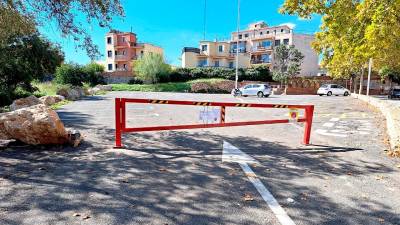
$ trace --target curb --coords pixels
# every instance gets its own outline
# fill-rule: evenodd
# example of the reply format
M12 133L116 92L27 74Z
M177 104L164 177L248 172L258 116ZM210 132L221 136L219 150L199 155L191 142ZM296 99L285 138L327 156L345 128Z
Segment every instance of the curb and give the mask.
M389 140L391 149L394 150L398 148L400 148L400 107L396 107L387 102L377 98L364 95L355 94L351 94L352 97L363 101L371 105L380 110L383 115L385 116L387 123L387 132L389 136Z

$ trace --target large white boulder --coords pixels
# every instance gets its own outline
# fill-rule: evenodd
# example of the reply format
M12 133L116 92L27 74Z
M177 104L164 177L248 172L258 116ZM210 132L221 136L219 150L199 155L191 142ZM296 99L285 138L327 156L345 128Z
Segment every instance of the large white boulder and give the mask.
M74 87L72 88L62 88L57 91L57 95L60 95L64 97L69 100L73 100L71 101L77 100L84 96L85 96L85 92L83 88L79 87Z
M13 102L10 106L10 110L12 111L27 107L33 106L34 105L41 104L41 102L37 97L33 96L28 96L30 97L22 98L18 99L13 101Z
M112 91L112 86L110 85L96 85L95 88L97 88L102 91Z
M54 96L44 96L38 99L42 102L40 103L42 103L48 106L50 106L54 104L62 101L65 100L65 97L60 95L56 95Z
M31 145L48 144L61 144L68 143L68 133L58 115L55 111L43 104L38 104L36 105L19 109L11 112L0 114L0 139L15 139Z

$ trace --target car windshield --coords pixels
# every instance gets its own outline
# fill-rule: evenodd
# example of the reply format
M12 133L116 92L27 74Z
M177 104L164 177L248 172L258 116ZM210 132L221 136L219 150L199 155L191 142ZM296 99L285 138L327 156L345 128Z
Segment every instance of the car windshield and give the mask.
M327 88L329 86L325 85L322 85L321 88Z
M400 92L400 89L393 89L393 92L398 93Z

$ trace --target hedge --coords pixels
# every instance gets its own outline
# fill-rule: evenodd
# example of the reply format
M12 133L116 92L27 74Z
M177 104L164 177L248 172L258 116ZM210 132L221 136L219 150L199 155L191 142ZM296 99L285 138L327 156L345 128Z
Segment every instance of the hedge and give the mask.
M197 79L206 78L220 78L230 80L235 80L235 69L227 68L203 67L198 68L176 68L169 74L169 78L165 80L162 80L162 82L184 82ZM239 81L245 80L252 81L260 81L269 82L273 81L272 76L267 66L256 66L258 67L253 67L245 69L239 69Z

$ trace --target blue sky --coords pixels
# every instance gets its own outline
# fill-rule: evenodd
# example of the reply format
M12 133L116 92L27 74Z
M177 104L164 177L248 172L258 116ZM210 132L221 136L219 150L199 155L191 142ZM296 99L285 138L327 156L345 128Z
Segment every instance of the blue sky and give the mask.
M199 41L203 39L203 20L204 0L122 0L126 16L123 18L114 18L112 25L113 28L123 31L128 31L132 30L137 36L140 42L148 42L163 47L165 55L166 61L171 64L179 66L182 47L198 47ZM289 23L295 25L294 31L298 33L313 33L318 31L320 23L320 17L316 16L310 20L303 20L294 16L282 15L277 12L284 0L241 0L241 29L245 29L247 25L252 22L263 20L270 25L279 25L285 23ZM216 38L221 39L225 39L229 38L231 32L236 30L237 0L207 0L206 25L206 39L212 40ZM41 33L52 41L60 44L66 56L66 60L77 63L84 64L90 61L85 52L80 49L76 49L74 41L70 39L60 37L59 33L54 24L50 23L45 26L40 28ZM91 25L84 25L91 35L93 40L99 47L102 54L104 54L104 36L108 29L99 27L95 22Z

